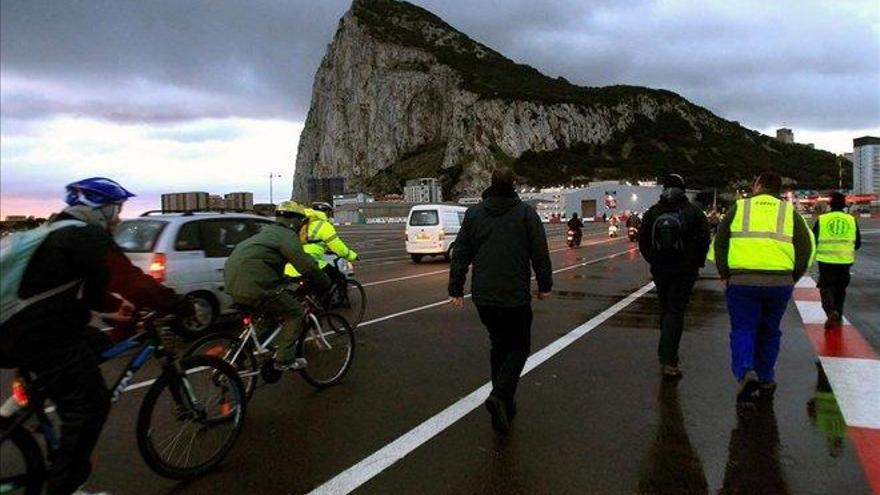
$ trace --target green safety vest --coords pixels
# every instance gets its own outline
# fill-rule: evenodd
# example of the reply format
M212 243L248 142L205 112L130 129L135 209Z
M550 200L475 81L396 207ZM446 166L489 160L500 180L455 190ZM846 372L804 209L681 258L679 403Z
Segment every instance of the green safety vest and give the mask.
M793 241L794 221L794 209L792 204L766 194L762 194L751 198L738 200L736 212L730 227L730 241L728 255L728 265L731 270L737 269L788 272L794 270L795 252Z
M855 260L856 223L854 216L839 211L835 211L821 215L818 220L819 224L819 235L816 259L820 262L835 264L852 264Z

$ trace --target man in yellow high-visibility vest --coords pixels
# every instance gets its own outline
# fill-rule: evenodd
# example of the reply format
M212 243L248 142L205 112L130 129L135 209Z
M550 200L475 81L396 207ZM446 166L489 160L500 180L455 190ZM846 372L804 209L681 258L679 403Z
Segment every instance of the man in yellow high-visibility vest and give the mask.
M344 283L344 277L337 268L326 261L325 254L328 249L341 258L353 263L358 258L358 254L347 246L338 235L326 212L333 210L326 203L316 208L305 208L307 223L300 232L300 239L303 245L303 250L313 258L321 269L336 283ZM285 275L289 277L300 277L298 273L290 263L285 268Z
M830 198L830 212L820 215L813 228L817 244L816 260L819 266L819 279L818 286L820 290L822 305L827 317L825 324L825 330L837 329L842 323L844 302L847 288L850 281L850 269L855 260L855 251L861 247L860 232L855 218L844 211L846 204L845 196L839 192L833 192Z
M779 199L782 191L781 176L771 173L763 173L754 183L752 197L738 200L731 208L719 227L714 243L714 258L725 289L731 325L730 341L732 370L738 382L737 402L750 402L759 397L772 397L775 387L775 364L778 357L781 335L780 324L792 294L794 283L801 278L811 264L815 249L814 238L805 221L794 209L792 204Z

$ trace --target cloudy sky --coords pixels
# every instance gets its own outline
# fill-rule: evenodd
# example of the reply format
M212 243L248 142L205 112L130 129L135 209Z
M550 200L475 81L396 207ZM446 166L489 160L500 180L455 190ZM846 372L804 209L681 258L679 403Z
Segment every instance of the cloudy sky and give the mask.
M312 79L340 18L349 7L348 0L69 0L1 0L0 5L0 215L43 214L59 209L64 183L96 174L115 178L138 193L127 214L158 207L161 192L204 189L212 192L253 191L258 202L268 200L270 172L283 174L275 183L276 198L289 193L297 142L310 104ZM851 151L853 136L880 135L880 4L875 0L787 0L783 1L663 0L415 0L457 28L515 60L583 85L629 84L670 89L724 117L769 134L780 125L794 128L796 140L835 152Z

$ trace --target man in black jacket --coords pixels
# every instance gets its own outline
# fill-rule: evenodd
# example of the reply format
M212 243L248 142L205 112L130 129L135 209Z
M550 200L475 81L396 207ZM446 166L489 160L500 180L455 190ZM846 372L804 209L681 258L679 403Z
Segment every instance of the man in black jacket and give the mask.
M85 482L91 471L90 458L110 409L110 395L99 368L99 358L90 344L95 336L88 328L92 310L112 313L119 308L120 300L110 295L115 292L136 305L188 317L194 314L192 304L132 265L109 232L118 223L123 201L133 195L113 181L103 178L91 178L68 185L67 208L49 221L78 220L80 224L62 227L48 235L30 259L18 289L19 297L25 299L70 284L68 289L32 304L15 314L0 326L0 362L4 366L24 368L47 380L47 395L55 404L62 423L60 446L48 476L48 494L70 494Z
M481 320L489 332L491 343L490 357L493 389L485 404L492 417L493 427L500 432L506 432L516 411L514 398L520 375L530 352L530 333L533 316L531 306L531 267L536 273L539 300L548 297L552 288L552 269L543 225L534 209L521 201L514 190L513 173L503 168L493 173L491 185L482 195L484 201L468 209L457 238L451 264L448 293L454 306L463 307L464 285L469 265L473 265L472 296Z
M658 354L663 376L671 378L681 377L678 350L683 331L685 311L700 268L704 266L710 242L710 235L708 222L703 212L689 201L685 194L685 182L679 174L668 174L663 181L664 189L659 201L645 213L640 234L639 247L643 257L650 265L661 308L660 328L661 334L658 347Z

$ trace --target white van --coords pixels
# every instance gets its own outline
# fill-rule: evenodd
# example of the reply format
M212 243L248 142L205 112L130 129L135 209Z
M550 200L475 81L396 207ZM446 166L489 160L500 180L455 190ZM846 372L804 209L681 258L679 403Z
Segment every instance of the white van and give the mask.
M449 261L467 208L461 206L442 204L427 204L414 206L409 213L406 230L406 250L414 262L419 263L424 256L435 256L442 255Z

